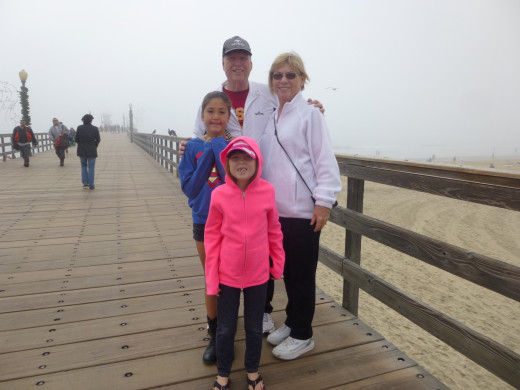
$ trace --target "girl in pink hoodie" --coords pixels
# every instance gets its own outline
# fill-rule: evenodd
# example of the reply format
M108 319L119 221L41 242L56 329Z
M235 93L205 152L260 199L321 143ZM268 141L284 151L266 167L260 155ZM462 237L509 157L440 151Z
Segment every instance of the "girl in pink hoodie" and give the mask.
M285 257L282 244L283 239L276 207L274 189L271 184L260 178L263 162L259 147L255 141L250 138L241 136L230 142L220 155L221 162L226 168L226 183L213 190L205 232L206 261L205 266L207 295L217 295L217 315L219 319L217 330L217 364L218 374L213 389L222 390L228 389L229 376L234 355L234 339L236 331L241 289L244 295L244 323L246 334L246 343L245 366L247 372L249 389L255 390L264 389L263 381L258 371L261 354L263 330L262 325L267 283L270 277L280 280L283 270Z

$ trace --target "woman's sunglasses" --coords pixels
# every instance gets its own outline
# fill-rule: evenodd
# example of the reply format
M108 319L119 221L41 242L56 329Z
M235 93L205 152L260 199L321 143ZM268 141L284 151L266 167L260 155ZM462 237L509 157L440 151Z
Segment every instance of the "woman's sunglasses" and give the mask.
M275 72L277 73L273 73L272 78L276 80L280 80L283 78L284 74L285 76L288 80L292 80L296 78L297 74L293 72L286 72L285 74L280 72Z

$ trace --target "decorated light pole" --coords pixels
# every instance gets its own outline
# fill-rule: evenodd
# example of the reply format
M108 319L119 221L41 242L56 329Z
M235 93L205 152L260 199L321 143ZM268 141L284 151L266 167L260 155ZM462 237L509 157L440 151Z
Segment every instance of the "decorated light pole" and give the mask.
M31 119L29 113L28 88L25 87L25 83L27 79L28 75L28 73L24 70L23 70L19 72L19 75L22 85L20 93L21 108L22 119L25 120L27 126L31 126Z
M129 107L129 118L130 136L130 140L132 144L133 142L133 117L132 104L130 104Z

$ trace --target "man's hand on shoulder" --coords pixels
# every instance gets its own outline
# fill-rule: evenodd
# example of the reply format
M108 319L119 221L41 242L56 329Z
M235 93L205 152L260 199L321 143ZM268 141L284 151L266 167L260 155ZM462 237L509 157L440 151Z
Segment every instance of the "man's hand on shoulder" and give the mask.
M319 109L322 114L324 114L325 110L322 104L317 100L314 100L310 98L306 101L308 101L308 104L313 105Z
M180 143L179 150L179 154L181 158L184 154L186 149L187 141L181 141ZM192 139L193 138L188 138L188 141Z

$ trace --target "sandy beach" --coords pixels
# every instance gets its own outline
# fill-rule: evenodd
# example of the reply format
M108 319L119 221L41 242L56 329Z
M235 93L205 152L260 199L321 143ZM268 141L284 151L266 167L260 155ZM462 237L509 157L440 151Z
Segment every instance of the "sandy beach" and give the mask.
M366 182L365 189L364 212L373 217L487 256L493 257L520 267L520 212L512 211ZM520 353L520 303L458 278L413 258L363 237L362 246L361 265L370 271L408 293L477 331ZM361 290L358 316L453 390L479 389L500 390L513 388ZM469 167L501 170L520 174L520 157L500 160L446 161L445 164ZM318 271L318 286L337 301L341 302L342 278L320 263ZM322 233L321 243L339 253L344 253L344 230L329 222ZM346 206L346 177L344 181L344 190L338 197L340 205Z

